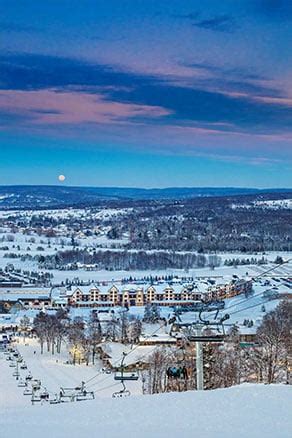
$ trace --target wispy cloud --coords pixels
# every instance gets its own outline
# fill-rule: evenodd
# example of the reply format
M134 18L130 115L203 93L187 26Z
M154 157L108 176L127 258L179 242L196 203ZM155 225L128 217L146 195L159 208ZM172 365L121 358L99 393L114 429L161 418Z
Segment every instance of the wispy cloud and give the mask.
M106 124L117 124L135 118L135 119L151 117L151 119L168 115L171 113L163 108L152 106L113 102L103 99L103 95L74 92L63 92L56 90L22 91L15 91L5 90L0 93L0 109L4 113L9 114L24 115L29 123L34 124L52 125L59 124L69 124L73 125L85 123Z
M252 72L246 68L234 67L228 67L212 64L205 62L190 62L188 63L183 63L184 66L196 69L201 70L214 74L218 74L230 77L242 78L243 79L255 81L263 81L263 80L267 81L270 79L266 76L255 72Z
M223 132L247 132L251 135L286 133L291 132L292 114L291 101L281 94L279 90L262 85L260 80L247 80L232 78L228 80L224 78L224 72L213 68L215 78L197 79L186 86L182 83L175 83L167 76L138 73L115 66L98 63L89 63L77 59L39 55L14 54L0 57L1 75L0 89L7 90L1 99L6 98L5 104L11 114L14 106L17 115L21 109L25 114L25 98L30 106L36 120L48 123L51 119L57 123L81 122L84 116L84 123L97 120L106 122L115 118L114 113L116 109L117 119L121 117L131 123L136 120L140 122L144 119L147 124L184 126L192 123L204 129L206 125L217 123L216 130ZM49 112L60 110L61 114L54 114ZM210 66L205 67L211 71ZM38 94L39 90L44 95Z
M192 25L196 27L208 30L210 30L218 32L227 32L229 33L234 31L235 29L235 21L233 17L229 15L225 14L227 15L219 15L204 19L194 20L192 21Z
M207 16L204 17L203 13L199 11L196 11L185 14L179 14L174 17L182 19L189 21L194 27L196 27L217 32L231 32L235 30L236 26L236 22L233 16L226 14Z

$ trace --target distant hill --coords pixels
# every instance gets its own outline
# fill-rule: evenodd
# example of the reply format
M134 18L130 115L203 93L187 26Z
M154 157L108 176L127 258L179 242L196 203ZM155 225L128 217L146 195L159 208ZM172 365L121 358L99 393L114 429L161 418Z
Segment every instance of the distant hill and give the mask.
M246 195L259 195L268 193L275 194L283 194L292 193L292 189L267 189L245 188L222 187L214 188L210 187L202 188L197 187L191 188L177 187L165 188L161 189L157 188L152 189L134 188L106 187L86 187L54 186L19 185L17 186L0 186L0 209L27 208L57 208L71 206L90 206L97 205L104 201L149 200L179 200L200 197L214 197Z

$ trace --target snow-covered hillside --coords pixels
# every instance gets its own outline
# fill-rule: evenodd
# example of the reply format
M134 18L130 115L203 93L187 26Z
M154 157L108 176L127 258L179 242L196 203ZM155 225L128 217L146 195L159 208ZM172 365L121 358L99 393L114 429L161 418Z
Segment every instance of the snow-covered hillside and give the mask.
M283 385L256 385L246 384L232 388L209 391L191 391L184 393L172 393L148 396L143 395L120 399L113 399L97 392L95 400L54 405L47 404L31 406L30 398L22 395L23 388L18 387L3 353L0 353L0 436L4 438L80 438L87 437L120 438L138 437L145 438L192 438L196 436L203 438L287 438L292 435L292 387ZM78 379L78 368L76 366L74 378ZM63 368L65 380L69 377ZM40 362L39 372L43 369ZM88 369L88 374L94 371ZM108 392L114 391L111 387Z
M1 402L0 423L1 435L6 438L68 438L98 437L107 438L123 438L134 437L149 438L154 437L165 438L186 437L215 438L278 438L292 437L292 388L283 386L244 385L240 387L201 392L176 393L153 396L143 396L117 400L98 399L91 402L73 403L62 405L28 406L24 408L15 407L5 408L5 403ZM3 398L3 381L1 381L1 393Z

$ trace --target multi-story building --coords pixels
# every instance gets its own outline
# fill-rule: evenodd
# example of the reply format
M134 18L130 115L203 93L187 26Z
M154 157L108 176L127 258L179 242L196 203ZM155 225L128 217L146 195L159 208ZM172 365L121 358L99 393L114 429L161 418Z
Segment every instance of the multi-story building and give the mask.
M29 309L41 310L45 308L51 307L50 288L23 288L7 289L8 290L1 289L0 294L0 312L10 312L14 310L24 309L28 310Z
M71 289L67 289L66 293L59 294L53 293L52 300L56 307L70 306L77 307L112 307L117 305L126 306L142 306L148 303L155 303L162 306L183 305L192 304L196 301L200 301L202 297L201 293L193 289L192 285L185 285L177 284L173 285L163 284L142 285L130 284L118 286L114 284L108 285L92 285L86 286L79 286Z
M206 294L206 298L210 300L214 299L218 300L219 299L227 299L245 293L250 293L252 290L252 280L239 279L226 284L220 284L213 287L209 288Z

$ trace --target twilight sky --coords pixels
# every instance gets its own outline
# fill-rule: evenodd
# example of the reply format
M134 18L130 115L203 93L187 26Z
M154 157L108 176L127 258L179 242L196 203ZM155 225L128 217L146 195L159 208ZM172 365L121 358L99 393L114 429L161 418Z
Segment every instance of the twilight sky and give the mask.
M292 187L292 1L277 0L92 0L0 0L0 184L55 184L60 173L64 174L68 185L163 187L170 186L217 186Z

